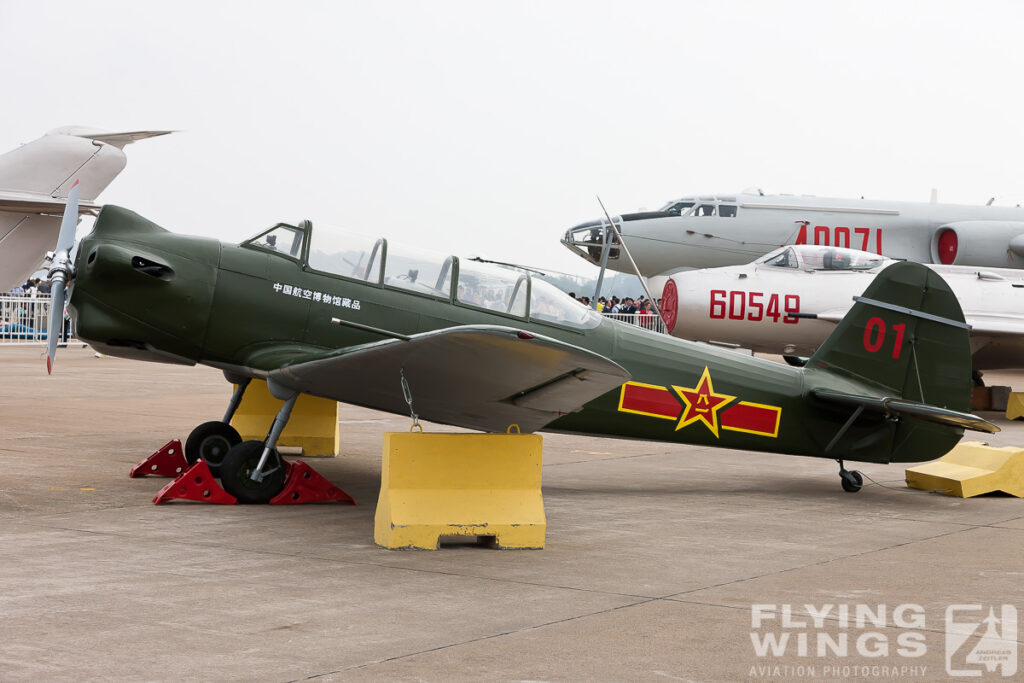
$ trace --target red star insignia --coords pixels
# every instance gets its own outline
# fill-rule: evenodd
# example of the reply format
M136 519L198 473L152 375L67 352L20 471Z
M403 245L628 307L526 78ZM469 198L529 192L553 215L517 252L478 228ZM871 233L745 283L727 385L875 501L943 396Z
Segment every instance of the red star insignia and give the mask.
M719 434L718 411L736 397L715 392L707 367L705 367L697 387L693 388L672 387L681 399L686 408L676 428L677 431L697 421L702 421L717 438Z

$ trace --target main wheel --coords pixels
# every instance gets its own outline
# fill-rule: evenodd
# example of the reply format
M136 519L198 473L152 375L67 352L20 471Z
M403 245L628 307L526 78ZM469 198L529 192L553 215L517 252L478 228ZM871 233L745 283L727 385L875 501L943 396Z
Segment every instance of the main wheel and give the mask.
M845 492L857 492L862 488L863 482L862 475L857 471L844 471L840 473L842 487Z
M231 425L218 421L211 421L201 424L192 431L186 441L184 450L187 462L191 465L201 459L205 460L209 466L212 474L218 477L220 465L230 449L242 442L240 435Z
M260 441L245 441L233 447L224 458L220 467L220 477L223 488L242 503L266 504L284 489L287 473L285 464L276 449L272 449L271 453L263 469L262 481L256 482L250 477L258 465L264 449L264 443Z

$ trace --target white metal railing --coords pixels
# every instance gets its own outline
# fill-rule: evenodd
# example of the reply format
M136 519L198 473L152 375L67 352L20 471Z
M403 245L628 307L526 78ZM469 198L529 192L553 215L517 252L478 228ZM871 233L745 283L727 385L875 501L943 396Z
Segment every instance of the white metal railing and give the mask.
M603 317L614 319L627 324L631 324L651 331L668 334L668 332L663 323L654 313L605 313Z
M33 297L5 295L0 297L0 345L9 345L46 344L48 331L47 331L51 299L48 293ZM605 317L655 332L668 334L664 325L658 317L652 313L605 313ZM72 337L70 333L70 323L65 313L60 342L65 343Z
M0 296L0 345L31 344L45 344L48 336L48 323L51 301L50 294L42 294L34 297L27 296L7 295ZM60 343L66 343L70 335L70 323L65 312L63 328L60 332Z

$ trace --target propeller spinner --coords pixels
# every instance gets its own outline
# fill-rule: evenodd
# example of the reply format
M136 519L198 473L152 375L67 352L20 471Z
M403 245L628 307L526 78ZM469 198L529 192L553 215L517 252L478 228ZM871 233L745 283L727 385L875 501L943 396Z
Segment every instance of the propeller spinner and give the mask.
M57 345L63 326L63 315L66 296L66 286L73 276L73 267L70 253L74 245L77 226L79 218L78 208L79 200L79 181L76 179L70 190L61 225L55 252L51 259L48 276L51 282L51 304L47 336L47 372L51 374Z

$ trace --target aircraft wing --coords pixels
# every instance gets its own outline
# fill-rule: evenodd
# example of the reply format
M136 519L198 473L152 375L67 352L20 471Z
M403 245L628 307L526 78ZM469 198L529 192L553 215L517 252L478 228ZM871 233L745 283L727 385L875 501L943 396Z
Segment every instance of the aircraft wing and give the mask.
M415 335L404 340L394 339L296 358L286 365L268 373L268 379L293 390L400 414L410 412L401 388L403 374L408 384L415 413L427 420L486 431L503 432L514 423L524 432L534 432L562 415L579 409L587 402L623 384L631 375L616 363L596 353L555 339L500 326L479 325L454 327Z
M971 334L974 335L991 337L996 336L1024 336L1024 318L1011 315L1000 316L984 315L966 315L966 322L971 328Z
M48 214L61 215L67 202L66 198L56 198L45 195L33 193L13 192L0 190L0 211L6 211L19 213ZM100 205L88 202L79 202L79 212L95 214L100 209Z

